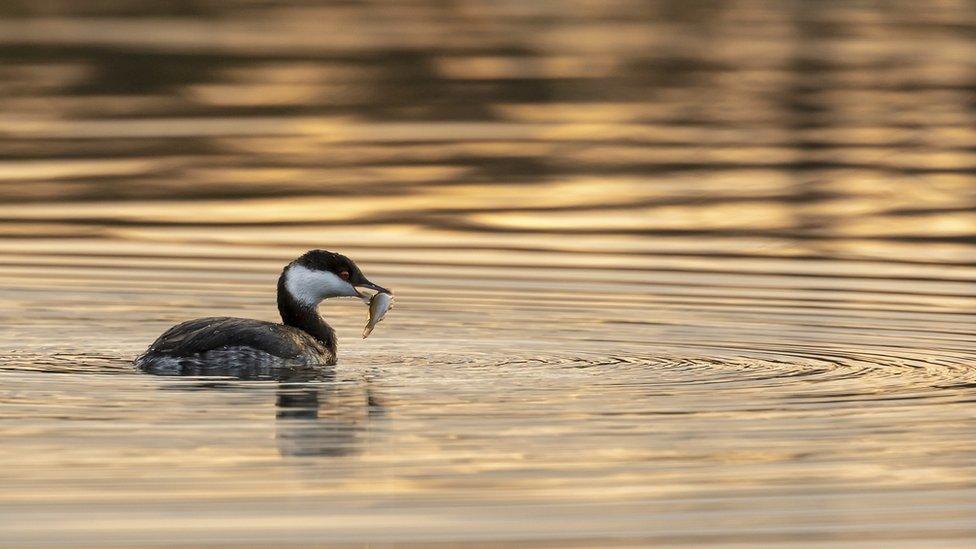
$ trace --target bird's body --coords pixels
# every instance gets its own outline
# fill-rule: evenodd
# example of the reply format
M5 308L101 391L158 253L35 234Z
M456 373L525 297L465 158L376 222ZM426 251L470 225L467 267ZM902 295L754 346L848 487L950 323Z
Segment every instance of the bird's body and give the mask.
M155 355L176 358L186 358L210 353L213 357L220 354L225 358L237 353L253 358L261 354L268 355L266 360L296 361L311 364L335 364L336 355L326 342L322 342L303 330L283 324L243 318L213 317L186 321L167 330L154 342L140 360Z
M337 359L337 342L335 332L318 314L317 307L322 300L331 297L350 296L363 297L356 287L364 287L383 292L388 291L368 281L354 263L343 255L314 249L286 266L278 281L278 307L283 323L276 323L252 319L225 317L211 317L192 320L177 324L162 334L136 362L139 367L148 370L170 370L184 368L206 369L208 364L240 364L244 366L264 365L269 366L321 366L335 364Z

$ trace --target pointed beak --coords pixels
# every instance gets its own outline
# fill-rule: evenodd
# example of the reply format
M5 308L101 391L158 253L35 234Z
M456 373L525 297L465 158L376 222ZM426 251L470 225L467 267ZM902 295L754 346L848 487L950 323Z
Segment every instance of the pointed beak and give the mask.
M377 293L385 293L393 295L391 291L373 283L368 281L361 282L354 285L354 287L359 293L359 297L365 299L369 296L364 295L359 289L363 288L375 291Z

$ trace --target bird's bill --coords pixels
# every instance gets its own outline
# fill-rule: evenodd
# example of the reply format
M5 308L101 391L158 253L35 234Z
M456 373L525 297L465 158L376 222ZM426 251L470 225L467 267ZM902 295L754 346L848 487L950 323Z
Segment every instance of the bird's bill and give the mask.
M387 289L368 281L365 281L354 285L355 290L359 293L359 297L367 300L370 296L362 293L361 289L365 289L374 291L376 293L385 293L393 295L391 291Z

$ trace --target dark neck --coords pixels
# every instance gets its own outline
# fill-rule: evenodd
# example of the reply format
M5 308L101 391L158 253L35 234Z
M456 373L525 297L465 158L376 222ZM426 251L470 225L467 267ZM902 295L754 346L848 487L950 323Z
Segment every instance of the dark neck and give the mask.
M337 347L336 335L334 329L326 323L318 313L315 306L301 303L285 288L285 277L283 273L279 279L277 293L278 308L283 324L302 330L312 336L319 341L334 355Z

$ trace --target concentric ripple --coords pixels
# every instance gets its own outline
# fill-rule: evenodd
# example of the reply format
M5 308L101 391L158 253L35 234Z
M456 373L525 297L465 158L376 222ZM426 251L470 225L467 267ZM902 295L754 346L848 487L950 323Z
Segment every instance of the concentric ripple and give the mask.
M746 351L738 348L709 346L713 354L702 354L702 349L671 349L648 353L647 349L615 348L612 354L588 351L554 353L545 347L502 353L463 351L413 355L405 348L390 356L378 352L350 359L358 367L374 366L400 378L427 377L463 383L472 376L487 378L509 378L516 384L549 383L559 379L600 387L613 386L686 393L713 392L710 403L721 401L734 403L742 399L742 392L759 392L762 399L779 399L799 404L827 401L837 404L867 400L928 399L954 399L976 382L976 355L945 353L920 356L910 350L891 349L855 351L813 346L762 347L757 345Z

